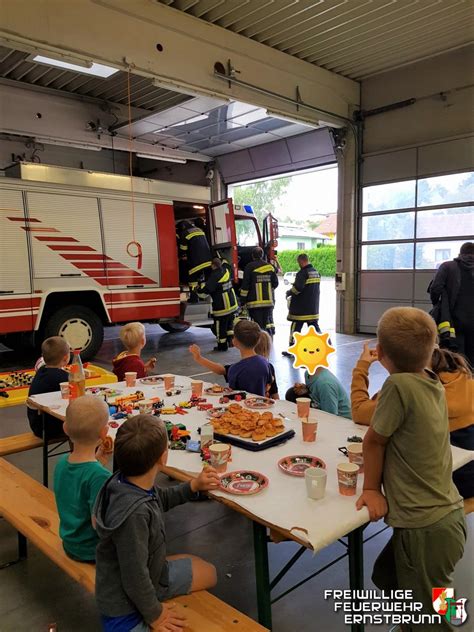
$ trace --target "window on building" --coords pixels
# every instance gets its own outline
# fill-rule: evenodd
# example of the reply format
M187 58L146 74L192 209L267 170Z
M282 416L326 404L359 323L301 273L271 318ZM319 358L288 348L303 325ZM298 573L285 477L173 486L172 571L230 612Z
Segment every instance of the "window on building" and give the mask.
M305 242L297 242L297 250L305 250L306 245Z

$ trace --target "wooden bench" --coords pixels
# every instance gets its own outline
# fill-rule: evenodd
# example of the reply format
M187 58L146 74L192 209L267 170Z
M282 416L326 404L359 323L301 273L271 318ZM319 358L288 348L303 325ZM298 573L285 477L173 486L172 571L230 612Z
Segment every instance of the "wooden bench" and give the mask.
M36 481L3 459L0 459L0 513L21 535L36 546L58 566L90 592L93 593L95 588L95 566L73 561L64 552L59 535L59 519L53 493ZM263 632L267 629L206 591L201 591L173 599L184 609L187 620L186 632ZM20 559L27 557L25 541L20 538Z
M38 448L43 448L43 484L48 487L48 459L52 456L57 456L65 452L55 452L55 450L67 441L67 437L50 439L45 446L42 438L38 437L31 432L26 432L21 434L0 438L0 457L6 456ZM51 449L47 448L52 445L55 446Z

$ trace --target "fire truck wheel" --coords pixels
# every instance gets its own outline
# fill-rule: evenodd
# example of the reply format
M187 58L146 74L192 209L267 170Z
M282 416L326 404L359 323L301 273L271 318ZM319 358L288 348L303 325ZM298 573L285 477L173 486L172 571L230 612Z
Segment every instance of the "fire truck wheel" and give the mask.
M161 328L168 333L180 333L185 332L188 328L189 330L189 325L184 324L182 323L168 322L166 323L160 323Z
M81 349L81 356L83 360L90 360L96 355L102 345L104 333L103 329L103 325L100 319L93 311L86 307L78 305L72 305L63 308L52 314L45 326L45 337L59 335L64 337L68 342L72 349Z

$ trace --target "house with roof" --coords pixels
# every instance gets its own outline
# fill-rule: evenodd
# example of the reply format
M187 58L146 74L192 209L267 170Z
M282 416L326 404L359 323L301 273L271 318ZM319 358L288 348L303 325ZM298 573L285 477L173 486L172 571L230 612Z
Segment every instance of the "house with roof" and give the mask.
M337 227L337 213L328 214L324 220L319 224L317 228L318 232L328 238L329 241L326 243L334 244L336 243Z
M299 226L290 224L279 223L278 251L281 252L289 250L298 250L303 251L315 248L319 245L329 243L329 238L322 234L311 230L303 226Z

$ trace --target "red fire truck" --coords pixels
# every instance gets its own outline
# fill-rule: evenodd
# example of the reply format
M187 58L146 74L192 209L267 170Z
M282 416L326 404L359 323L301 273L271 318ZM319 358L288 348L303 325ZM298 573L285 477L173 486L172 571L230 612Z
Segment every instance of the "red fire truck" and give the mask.
M6 177L0 179L0 340L13 349L25 344L25 336L39 340L52 335L63 335L74 348L80 348L85 359L94 357L103 341L104 326L134 321L158 323L168 332L182 331L191 325L206 325L210 324L208 303L188 304L186 288L180 286L175 224L183 219L205 218L209 242L214 253L226 257L232 265L236 284L253 248L258 244L265 249L270 260L274 257L278 226L272 215L266 217L261 231L251 207L234 206L231 199L210 203L210 189L203 187L134 177L132 199L130 178L126 176L26 163L22 163L6 170Z

